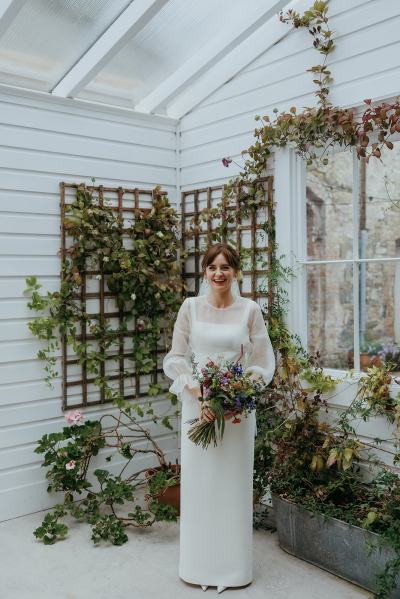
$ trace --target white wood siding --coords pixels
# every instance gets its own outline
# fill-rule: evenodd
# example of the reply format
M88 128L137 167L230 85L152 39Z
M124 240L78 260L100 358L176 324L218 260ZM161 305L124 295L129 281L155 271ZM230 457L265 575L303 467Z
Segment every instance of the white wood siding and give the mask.
M255 141L253 131L260 124L253 119L256 114L273 116L273 109L286 110L295 105L298 109L315 104L314 87L311 74L306 69L321 62L322 58L312 47L312 39L306 30L292 30L278 43L258 58L181 119L180 128L180 177L182 189L186 189L221 184L238 173L241 169L233 163L226 169L221 162L222 157L230 156L241 165L245 162L240 153ZM365 98L382 99L393 97L400 93L400 3L396 0L331 0L329 10L331 27L335 32L336 48L328 60L334 80L331 90L331 100L334 105L347 106L360 106ZM384 418L380 417L369 423L360 422L357 431L368 443L376 437L394 438L394 426L388 425ZM352 388L342 384L338 395L331 399L331 416L352 399ZM380 452L382 458L391 463L390 455ZM392 443L386 443L381 446L393 450ZM270 169L274 173L274 160L270 159ZM290 173L280 173L284 177Z
M152 189L158 183L167 191L171 202L176 202L176 122L168 119L130 115L122 111L95 110L91 105L26 93L17 95L3 90L0 96L0 521L50 507L63 497L46 493L47 484L41 464L43 456L34 453L37 441L43 434L61 430L66 423L61 407L61 380L56 378L53 391L44 382L43 364L36 357L38 349L43 346L29 331L27 323L35 315L27 307L28 298L23 295L26 276L37 275L44 291L55 291L59 286L60 257L57 253L60 247L59 181L91 183L91 177L96 177L96 184ZM171 460L175 462L178 446L177 434L160 426L157 431L150 421L150 426ZM93 462L93 469L106 465L116 473L125 460L103 462L109 451L102 451ZM103 412L112 412L111 405L100 408L96 406L83 409L87 418L98 418ZM153 401L156 412L167 413L170 402L161 397Z

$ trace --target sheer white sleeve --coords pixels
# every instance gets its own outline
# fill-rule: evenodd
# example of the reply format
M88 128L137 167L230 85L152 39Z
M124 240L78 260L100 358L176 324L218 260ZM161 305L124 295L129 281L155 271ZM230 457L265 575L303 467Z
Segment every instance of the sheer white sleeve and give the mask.
M165 356L163 360L163 370L166 376L174 380L169 389L170 392L177 395L180 400L179 395L187 384L189 389L199 386L199 383L192 376L192 366L190 361L191 349L189 343L189 338L191 322L190 319L188 298L186 298L180 307L174 326L171 349Z
M267 385L270 383L274 374L276 366L276 362L274 352L264 320L260 306L256 302L255 304L252 321L250 327L250 331L249 336L252 347L251 352L246 364L245 372L252 372L252 379L262 377Z

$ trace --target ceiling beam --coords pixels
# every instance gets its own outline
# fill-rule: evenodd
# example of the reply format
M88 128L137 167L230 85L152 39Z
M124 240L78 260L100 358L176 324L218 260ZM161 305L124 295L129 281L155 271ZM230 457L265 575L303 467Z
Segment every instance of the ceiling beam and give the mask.
M256 16L253 11L243 11L243 16L238 27L224 27L224 33L207 42L202 49L186 62L144 98L135 105L135 109L142 112L156 112L172 98L189 86L196 78L230 53L233 48L247 38L287 4L288 0L268 0Z
M0 38L8 28L16 16L26 0L2 0L0 3Z
M285 6L301 12L309 8L310 0L292 0L291 2L275 3L283 5L275 9L272 17L249 36L236 45L231 51L216 62L203 74L169 104L167 108L167 115L173 118L180 119L191 110L251 63L288 34L291 28L279 21L276 13Z
M92 80L107 62L122 48L124 44L141 30L169 0L133 0L131 3L71 69L52 90L52 94L63 97L73 97Z

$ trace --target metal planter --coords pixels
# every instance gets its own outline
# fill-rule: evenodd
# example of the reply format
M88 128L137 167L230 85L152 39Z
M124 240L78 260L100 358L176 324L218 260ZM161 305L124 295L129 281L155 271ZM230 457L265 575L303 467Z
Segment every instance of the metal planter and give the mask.
M381 550L376 549L368 556L366 543L370 542L376 545L380 535L331 517L313 513L300 505L272 494L272 502L280 547L289 553L371 591L376 591L375 575L383 570L387 560L396 556L392 548L385 544ZM397 587L390 596L390 599L400 599L400 575L397 580Z

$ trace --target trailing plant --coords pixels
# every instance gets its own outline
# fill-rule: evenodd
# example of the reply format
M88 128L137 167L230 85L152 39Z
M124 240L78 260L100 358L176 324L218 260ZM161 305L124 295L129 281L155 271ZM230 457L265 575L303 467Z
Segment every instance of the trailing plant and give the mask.
M66 412L66 419L69 424L62 431L43 435L35 449L36 453L45 455L42 467L47 468L46 477L49 481L47 492L64 492L64 501L55 505L50 513L46 514L42 523L33 533L46 544L53 544L68 534L68 527L61 519L69 514L79 521L84 521L92 526L92 542L108 541L115 545L121 545L129 540L126 531L129 527L147 527L160 520L177 521L177 511L174 507L160 503L157 495L164 487L176 483L177 473L173 465L167 464L163 451L138 419L144 417L159 421L151 407L143 407L126 401L120 408L119 415L105 414L97 420L84 422L83 414L78 411ZM89 478L89 470L93 458L106 449L116 450L104 459L109 462L117 456L126 460L118 475L97 467L93 473L101 490L95 492ZM147 480L143 476L147 468L139 470L124 478L123 473L128 470L132 461L138 457L147 458L152 455L161 467L158 475ZM133 510L126 515L118 512L119 508L135 501L135 491L146 485L147 508L136 502ZM109 420L114 424L105 427L103 423ZM83 499L75 498L83 493L87 494ZM166 428L173 428L164 422Z

